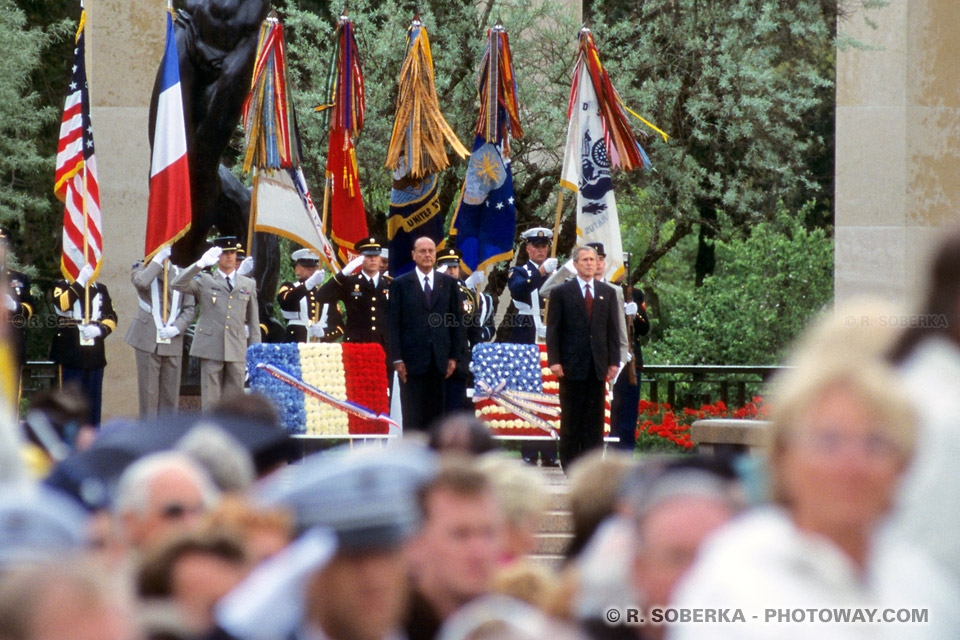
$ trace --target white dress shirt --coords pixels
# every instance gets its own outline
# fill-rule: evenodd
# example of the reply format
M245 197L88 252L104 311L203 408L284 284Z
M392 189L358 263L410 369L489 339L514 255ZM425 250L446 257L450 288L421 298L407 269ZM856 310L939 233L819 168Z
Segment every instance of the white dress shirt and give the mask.
M426 283L429 282L431 289L431 293L435 288L435 271L433 270L425 274L425 273L417 267L416 271L421 287L424 291L426 288Z
M578 275L577 280L581 290L581 293L585 299L588 286L591 290L591 295L595 300L596 294L594 287L594 280L587 281L583 279Z
M234 280L236 272L232 271L229 275L218 268L219 275L225 279L227 283L229 288L235 287L235 282Z

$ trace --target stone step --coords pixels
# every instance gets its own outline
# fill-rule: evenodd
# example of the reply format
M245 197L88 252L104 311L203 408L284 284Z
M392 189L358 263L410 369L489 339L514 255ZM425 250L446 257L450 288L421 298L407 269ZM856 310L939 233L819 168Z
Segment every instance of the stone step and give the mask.
M563 555L574 537L569 533L543 533L536 535L537 545L536 555Z
M569 511L570 507L569 488L565 486L551 486L546 489L549 497L547 508L548 510L559 511Z
M564 555L554 554L533 554L525 557L533 564L557 571L559 571L562 567L564 559Z
M573 533L573 523L572 516L569 510L549 510L544 514L539 531L541 533Z

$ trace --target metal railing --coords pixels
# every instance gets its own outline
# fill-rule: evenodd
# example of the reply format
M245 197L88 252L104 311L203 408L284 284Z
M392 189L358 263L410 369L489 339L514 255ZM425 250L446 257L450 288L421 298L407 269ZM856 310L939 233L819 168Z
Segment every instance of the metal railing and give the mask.
M641 396L655 402L665 401L673 407L678 406L678 387L686 392L686 396L697 396L710 402L720 399L728 406L741 407L748 401L747 386L759 386L768 383L775 373L790 368L781 366L724 365L644 365L641 374ZM662 387L666 387L666 398L662 398L661 391Z

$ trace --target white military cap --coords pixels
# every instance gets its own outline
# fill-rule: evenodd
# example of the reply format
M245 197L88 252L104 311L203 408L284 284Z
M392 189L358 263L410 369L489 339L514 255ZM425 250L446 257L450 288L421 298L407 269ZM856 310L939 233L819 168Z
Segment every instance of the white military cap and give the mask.
M295 261L300 261L319 262L319 256L309 249L304 248L293 252L291 255L291 259Z
M553 230L543 227L535 227L525 231L521 234L521 238L528 241L535 241L546 242L552 240L553 236Z
M336 533L339 548L359 551L395 547L404 541L419 525L420 517L417 499L418 490L433 476L435 465L434 455L422 447L399 445L385 448L361 448L352 452L343 447L305 458L302 463L292 466L264 491L263 498L266 503L289 507L294 512L298 528L327 527Z
M80 505L60 492L39 485L11 486L0 491L0 568L27 561L57 560L66 554L79 549L83 543L86 515Z

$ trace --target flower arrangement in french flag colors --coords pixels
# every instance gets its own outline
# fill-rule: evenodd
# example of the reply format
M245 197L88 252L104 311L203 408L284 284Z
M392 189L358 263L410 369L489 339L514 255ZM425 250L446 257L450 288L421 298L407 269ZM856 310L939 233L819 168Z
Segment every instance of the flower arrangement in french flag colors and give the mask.
M386 434L389 429L385 423L350 414L312 397L274 377L257 369L258 364L270 364L339 400L348 400L374 412L385 414L389 412L384 351L378 344L325 344L291 343L287 344L256 344L249 347L247 353L247 366L251 381L251 388L269 397L279 411L283 428L291 434L335 435Z
M473 350L473 360L471 367L476 380L475 395L481 396L481 383L489 388L496 388L502 383L504 389L558 396L559 382L547 366L546 345L499 343L477 344ZM493 400L485 398L475 402L475 412L478 418L487 423L496 435L508 435L539 436L548 435L545 431L516 415L507 411ZM547 412L534 411L535 416L559 431L560 417ZM608 392L605 403L604 433L608 434L610 430L610 396Z

